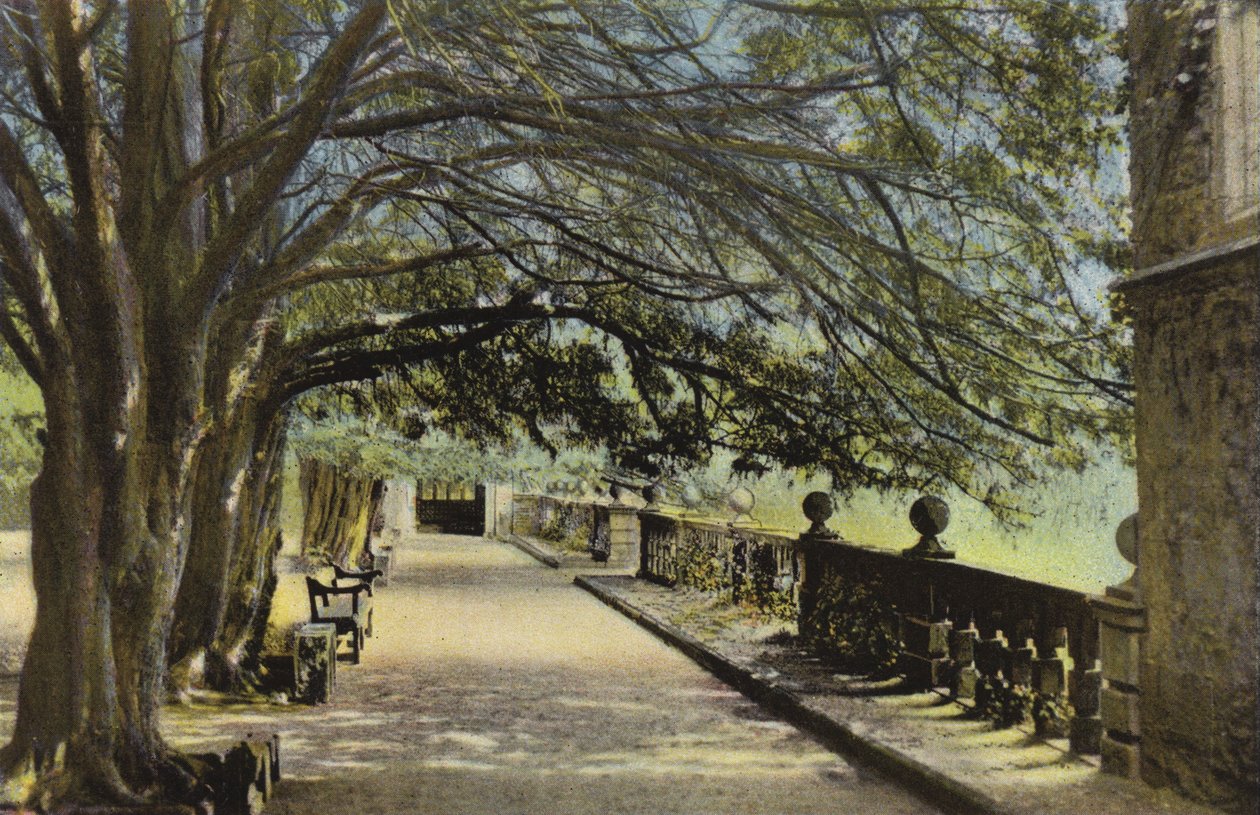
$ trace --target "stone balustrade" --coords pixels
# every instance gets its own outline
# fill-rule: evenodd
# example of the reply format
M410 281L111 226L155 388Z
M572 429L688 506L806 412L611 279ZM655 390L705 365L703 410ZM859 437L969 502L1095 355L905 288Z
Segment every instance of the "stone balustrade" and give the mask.
M1067 738L1074 752L1103 755L1104 770L1125 775L1136 774L1140 736L1138 670L1143 625L1142 608L1135 600L1137 576L1101 597L962 563L939 539L949 522L948 505L928 495L911 506L910 523L920 536L917 544L899 553L843 540L826 525L834 510L829 495L812 492L802 506L811 528L799 535L696 516L694 499L683 514L661 511L653 491L647 490L647 506L637 511L616 501L591 502L541 495L517 495L512 529L534 535L567 522L583 525L592 541L607 535L636 556L639 577L659 584L706 590L733 602L755 605L797 622L801 642L841 649L860 639L873 652L882 646L887 666L904 677L906 688L938 688L997 719L1031 716L1039 734ZM743 494L732 497L731 509L746 519L755 499ZM1117 542L1127 556L1129 531L1122 529ZM846 625L866 629L844 633Z

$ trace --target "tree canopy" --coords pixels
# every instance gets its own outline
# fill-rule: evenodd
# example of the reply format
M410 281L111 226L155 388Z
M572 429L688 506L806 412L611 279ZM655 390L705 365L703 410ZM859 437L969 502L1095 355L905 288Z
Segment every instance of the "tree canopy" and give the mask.
M5 766L30 769L37 797L129 801L171 774L156 722L174 604L212 622L174 645L173 657L220 635L233 600L224 575L260 575L286 409L304 392L348 382L390 380L390 392L419 406L417 423L494 439L521 427L545 447L600 440L621 465L646 472L726 446L750 469L770 460L829 471L838 486L920 487L945 479L1006 515L1019 511L1012 487L1035 478L1038 462L1079 466L1093 442L1126 433L1127 398L1113 332L1078 282L1123 253L1105 155L1118 141L1107 25L1091 2L1027 0L988 3L731 0L396 2L46 2L11 0L0 17L0 335L45 396L48 446L31 498L39 614Z

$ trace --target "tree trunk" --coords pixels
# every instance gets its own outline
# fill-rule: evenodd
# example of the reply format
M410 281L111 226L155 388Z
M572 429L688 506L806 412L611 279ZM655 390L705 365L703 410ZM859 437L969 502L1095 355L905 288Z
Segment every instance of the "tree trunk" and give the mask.
M381 500L381 480L351 474L345 468L311 458L300 461L300 481L306 503L301 551L307 561L316 565L328 560L354 568L365 549L371 533L370 522Z
M198 456L193 479L188 562L177 598L170 646L173 684L181 692L195 684L222 691L251 691L259 655L245 647L252 639L260 642L275 582L275 559L280 543L278 520L286 423L284 416L271 420L260 417L251 403L238 411L234 420L212 432Z
M191 792L191 781L172 765L158 727L158 710L164 695L167 634L185 549L183 535L185 467L196 441L186 432L161 432L173 426L162 422L178 413L179 397L151 411L137 369L127 388L117 388L107 364L48 371L44 385L47 427L43 466L32 486L32 573L37 602L36 619L20 681L14 733L0 758L0 773L8 781L3 798L54 806L59 802L134 803L149 797L178 798Z

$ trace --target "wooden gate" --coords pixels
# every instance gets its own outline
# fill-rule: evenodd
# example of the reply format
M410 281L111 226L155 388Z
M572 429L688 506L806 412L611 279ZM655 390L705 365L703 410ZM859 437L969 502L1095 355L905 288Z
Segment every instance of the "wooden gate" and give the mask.
M416 517L418 526L437 526L442 533L455 534L484 535L486 494L484 485L464 482L418 481L416 495Z

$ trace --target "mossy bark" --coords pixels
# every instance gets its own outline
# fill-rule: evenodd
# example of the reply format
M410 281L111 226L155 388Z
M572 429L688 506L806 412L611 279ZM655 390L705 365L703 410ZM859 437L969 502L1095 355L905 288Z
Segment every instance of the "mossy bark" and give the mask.
M328 560L351 567L356 565L369 544L371 521L379 506L383 493L381 479L358 475L344 467L312 458L305 458L300 461L300 482L305 502L305 509L301 548L302 555L309 562L317 564Z
M189 557L177 600L171 641L172 677L178 690L197 684L227 692L253 689L259 656L258 649L246 647L253 641L260 641L275 584L275 561L281 541L278 526L285 433L284 417L268 419L252 408L238 412L235 419L212 432L197 460L194 472Z

